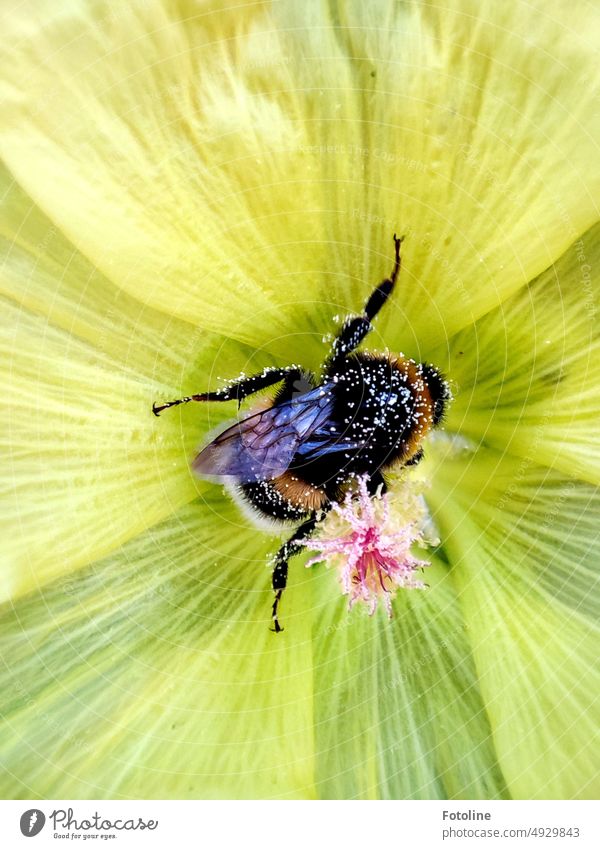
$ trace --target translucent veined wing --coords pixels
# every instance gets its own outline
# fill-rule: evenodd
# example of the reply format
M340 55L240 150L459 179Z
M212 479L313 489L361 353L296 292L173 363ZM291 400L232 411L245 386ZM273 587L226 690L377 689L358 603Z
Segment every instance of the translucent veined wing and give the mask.
M312 438L300 445L296 454L298 462L309 462L324 456L336 453L341 453L353 451L363 448L367 445L366 441L353 441L330 433L316 438Z
M331 414L333 406L331 387L326 384L286 402L259 412L233 425L218 436L198 454L192 464L194 470L200 477L217 478L235 478L238 482L247 483L270 479L284 473L288 468L300 445L315 431L324 426Z

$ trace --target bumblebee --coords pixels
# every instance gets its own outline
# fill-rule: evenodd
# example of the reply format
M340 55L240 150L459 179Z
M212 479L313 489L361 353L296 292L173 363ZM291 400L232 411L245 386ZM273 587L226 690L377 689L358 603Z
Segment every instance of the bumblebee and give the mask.
M386 489L384 473L392 467L417 464L423 455L422 439L441 422L450 396L449 386L437 368L396 354L379 354L356 350L372 328L372 322L392 294L400 272L402 239L394 235L395 261L391 275L375 288L360 315L347 317L335 337L319 378L298 366L265 369L262 373L234 381L224 388L152 406L157 417L164 409L191 401L210 402L242 401L252 394L276 384L282 384L268 405L222 432L195 457L192 466L198 476L235 485L241 495L259 514L281 523L298 523L297 529L275 555L272 577L274 596L272 615L274 632L282 631L277 612L287 581L289 559L303 548L303 540L309 537L335 501L339 503L358 476L366 476L371 496Z

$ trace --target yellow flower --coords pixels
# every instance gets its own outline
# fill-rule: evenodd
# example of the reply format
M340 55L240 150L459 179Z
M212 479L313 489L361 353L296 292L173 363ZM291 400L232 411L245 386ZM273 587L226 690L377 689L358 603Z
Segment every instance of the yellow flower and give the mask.
M596 797L598 792L598 517L600 372L596 301L600 285L598 14L584 1L562 7L521 2L395 3L278 2L274 4L42 2L14 10L3 22L0 151L4 161L2 239L3 554L2 792L5 796L70 798L299 797ZM253 528L218 487L192 479L188 462L209 431L232 413L214 405L189 405L156 422L151 401L216 387L218 378L298 361L316 368L335 314L356 311L389 269L391 234L406 233L401 286L369 343L437 364L450 377L455 395L444 437L427 443L427 497L441 541L427 575L429 591L397 593L393 618L348 614L333 571L292 562L284 635L269 632L271 592L266 558L277 542Z

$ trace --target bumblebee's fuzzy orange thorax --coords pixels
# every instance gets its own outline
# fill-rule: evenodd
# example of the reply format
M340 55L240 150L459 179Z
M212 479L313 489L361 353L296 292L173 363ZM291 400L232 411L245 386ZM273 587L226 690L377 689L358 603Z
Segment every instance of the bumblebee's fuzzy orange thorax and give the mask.
M413 360L402 355L392 355L389 358L390 365L405 375L407 384L410 388L413 396L413 418L414 422L405 444L405 448L400 460L404 464L413 457L419 450L421 442L433 427L434 419L434 405L428 385L423 373L423 366Z

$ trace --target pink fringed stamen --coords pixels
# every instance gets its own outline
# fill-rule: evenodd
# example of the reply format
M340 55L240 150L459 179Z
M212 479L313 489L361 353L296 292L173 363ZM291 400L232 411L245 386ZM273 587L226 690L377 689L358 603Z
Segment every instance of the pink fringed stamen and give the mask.
M338 563L343 594L348 595L350 608L358 601L363 601L368 607L371 615L375 612L379 600L383 600L389 616L392 612L391 599L398 588L424 588L425 584L415 578L415 572L430 564L414 557L411 552L412 544L424 542L420 521L414 520L400 527L392 527L388 495L373 498L369 495L366 476L358 479L358 493L348 493L342 503L332 505L337 530L342 531L331 538L323 537L306 540L303 545L319 553L308 561L307 567L324 560Z

